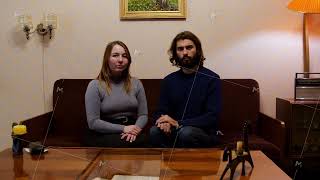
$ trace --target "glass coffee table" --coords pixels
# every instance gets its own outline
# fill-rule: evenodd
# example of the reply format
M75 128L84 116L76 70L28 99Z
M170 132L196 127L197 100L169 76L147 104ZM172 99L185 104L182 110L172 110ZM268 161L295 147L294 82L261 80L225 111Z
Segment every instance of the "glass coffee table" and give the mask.
M134 177L141 180L170 179L194 180L219 179L227 163L222 160L223 150L213 148L205 149L173 149L134 148L130 149L124 148L119 149L109 148L68 148L50 147L48 152L40 156L36 155L31 155L25 152L19 156L13 156L10 148L0 152L0 173L1 179L57 179L61 180L70 179L82 179L84 180L97 178L122 180ZM246 176L241 176L241 166L238 166L234 176L234 180L256 180L268 180L272 179L283 180L287 180L291 179L282 170L260 151L251 151L251 155L255 166L253 170L247 162L245 166L246 172ZM230 172L227 173L223 179L230 179Z

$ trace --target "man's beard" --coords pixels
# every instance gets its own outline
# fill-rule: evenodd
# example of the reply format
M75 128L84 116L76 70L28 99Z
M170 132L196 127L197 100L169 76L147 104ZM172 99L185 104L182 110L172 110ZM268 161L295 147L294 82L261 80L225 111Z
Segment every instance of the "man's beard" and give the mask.
M177 64L182 67L188 68L189 69L193 68L199 64L199 61L197 57L196 56L194 57L190 57L186 56L182 58L178 58L178 62Z

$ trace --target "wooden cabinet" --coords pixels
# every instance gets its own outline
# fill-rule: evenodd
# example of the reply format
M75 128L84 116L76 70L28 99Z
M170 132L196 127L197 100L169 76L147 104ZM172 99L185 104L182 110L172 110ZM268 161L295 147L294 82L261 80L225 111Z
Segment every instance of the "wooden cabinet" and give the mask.
M301 101L303 100L296 101L292 99L288 99L276 98L276 118L285 122L286 130L286 135L285 152L283 162L285 165L285 170L289 175L297 180L314 179L317 177L320 169L320 103L318 106L316 101Z
M296 101L292 99L286 99L276 98L276 118L285 122L286 124L286 136L287 142L286 147L287 153L287 157L292 158L299 158L303 150L303 158L311 158L320 157L320 103L318 106L316 101ZM303 149L303 147L304 143L305 145Z

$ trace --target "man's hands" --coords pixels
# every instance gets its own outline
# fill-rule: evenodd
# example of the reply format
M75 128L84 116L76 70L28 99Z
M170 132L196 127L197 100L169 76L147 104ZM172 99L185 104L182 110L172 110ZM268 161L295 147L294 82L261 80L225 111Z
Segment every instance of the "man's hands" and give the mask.
M170 117L171 116L165 115L161 115L161 116L156 122L157 127L158 127L164 132L167 134L169 134L171 131L171 127L177 127L175 128L179 127L179 126L178 122Z
M121 139L126 139L124 140L129 141L131 142L135 141L137 136L138 136L142 129L136 125L128 125L130 126L125 126L123 132L122 134L121 132Z

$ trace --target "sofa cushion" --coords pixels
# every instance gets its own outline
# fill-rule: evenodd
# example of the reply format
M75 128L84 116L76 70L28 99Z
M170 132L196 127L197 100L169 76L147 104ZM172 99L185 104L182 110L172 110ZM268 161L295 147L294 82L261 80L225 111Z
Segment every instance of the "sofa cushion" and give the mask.
M45 143L46 146L50 146L65 147L82 147L83 145L83 136L79 137L78 136L64 135L49 134Z

